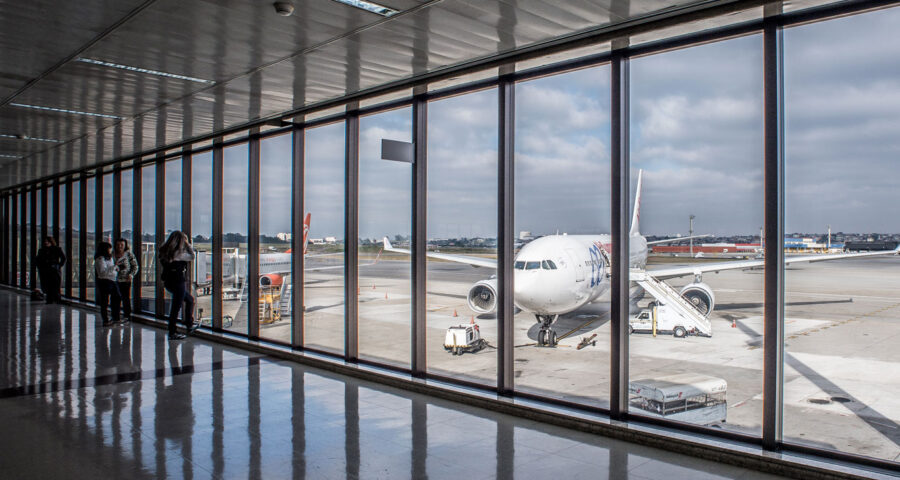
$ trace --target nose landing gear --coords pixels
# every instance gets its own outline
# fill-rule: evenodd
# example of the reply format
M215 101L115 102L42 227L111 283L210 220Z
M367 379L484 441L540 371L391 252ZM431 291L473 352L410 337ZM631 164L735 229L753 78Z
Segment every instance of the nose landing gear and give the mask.
M558 317L558 315L536 315L536 319L540 324L540 329L537 338L537 345L543 347L555 347L557 344L557 336L556 332L552 330L551 325Z

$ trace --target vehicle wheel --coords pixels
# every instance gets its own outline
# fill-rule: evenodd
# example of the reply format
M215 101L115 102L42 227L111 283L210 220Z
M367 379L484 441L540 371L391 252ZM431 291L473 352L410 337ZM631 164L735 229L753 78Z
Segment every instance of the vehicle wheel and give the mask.
M546 332L542 330L540 332L539 330L537 342L538 346L544 346L545 344L545 338Z
M453 352L452 350L453 355L459 355L459 347L455 347L457 346L453 347Z
M551 346L556 346L557 344L557 336L556 332L551 330L549 333L548 345Z
M682 338L686 336L687 332L685 328L681 326L676 326L673 332L673 333L676 338Z
M634 331L634 330L633 326L629 325L627 331L628 335L631 335Z

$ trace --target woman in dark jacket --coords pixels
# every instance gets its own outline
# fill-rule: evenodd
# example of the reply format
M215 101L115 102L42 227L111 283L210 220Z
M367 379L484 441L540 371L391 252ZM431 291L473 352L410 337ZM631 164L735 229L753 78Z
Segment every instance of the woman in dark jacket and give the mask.
M42 248L38 250L35 261L40 278L41 288L46 298L47 303L55 303L60 301L61 269L65 264L67 259L61 248L57 244L55 238L51 236L47 236L44 240Z
M115 262L118 268L117 279L117 284L122 301L122 305L124 312L124 321L130 321L132 313L131 304L131 296L132 280L139 270L139 265L135 256L130 250L127 240L120 238L115 242L114 255Z
M195 254L187 235L180 231L173 231L159 250L159 258L162 265L162 272L161 276L165 289L172 294L172 302L168 322L168 333L169 339L182 339L186 336L177 332L177 320L178 314L184 304L183 320L188 335L200 326L194 323L193 313L194 307L194 298L188 291L186 274L188 266L194 260Z

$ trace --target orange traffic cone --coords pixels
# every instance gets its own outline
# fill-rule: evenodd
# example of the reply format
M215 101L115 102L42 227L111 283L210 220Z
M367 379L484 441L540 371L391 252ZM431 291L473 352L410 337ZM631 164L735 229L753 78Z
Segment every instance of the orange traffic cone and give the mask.
M474 315L472 315L470 320L470 324L475 324Z
M384 297L386 301L388 299L388 295L386 292Z
M733 319L732 322L731 328L736 328L736 319Z
M452 316L454 317L458 317L458 314L456 309L454 309L453 312Z

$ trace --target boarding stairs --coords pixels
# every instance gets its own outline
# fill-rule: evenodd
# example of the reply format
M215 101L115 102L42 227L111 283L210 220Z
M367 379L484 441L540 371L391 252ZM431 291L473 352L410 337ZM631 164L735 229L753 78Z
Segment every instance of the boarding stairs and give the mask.
M674 289L665 282L655 278L650 273L640 269L630 269L630 281L635 282L660 303L668 306L684 320L684 327L688 330L708 336L712 336L712 328L710 320L690 302L683 297Z
M280 316L283 318L289 318L291 314L292 304L291 300L292 298L292 282L285 281L283 285L283 289L280 297L279 306Z

